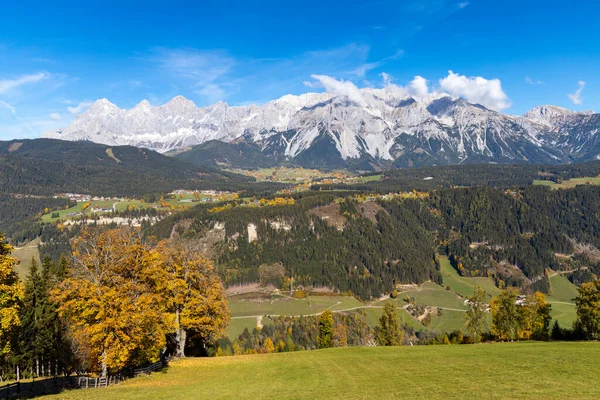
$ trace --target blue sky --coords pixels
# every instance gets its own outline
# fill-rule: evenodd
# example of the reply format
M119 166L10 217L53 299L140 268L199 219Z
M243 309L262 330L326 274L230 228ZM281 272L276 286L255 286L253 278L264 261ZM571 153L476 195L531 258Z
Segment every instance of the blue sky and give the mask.
M57 2L21 0L0 5L0 139L37 137L46 129L64 127L94 100L105 97L122 108L130 108L145 98L156 106L182 94L200 106L223 100L231 105L260 104L289 93L298 94L310 91L335 90L335 82L323 80L329 77L361 87L380 87L389 82L403 86L426 85L423 90L445 90L511 114L520 114L536 105L553 104L576 110L600 109L600 3L595 1L463 0L280 1L145 1Z

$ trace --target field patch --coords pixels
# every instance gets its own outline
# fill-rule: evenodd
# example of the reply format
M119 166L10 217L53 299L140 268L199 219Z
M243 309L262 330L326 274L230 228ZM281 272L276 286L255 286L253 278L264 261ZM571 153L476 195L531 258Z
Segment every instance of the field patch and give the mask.
M35 259L39 266L41 264L39 251L37 246L40 242L40 238L38 238L20 247L16 247L13 251L11 255L12 257L16 258L19 262L15 269L21 279L24 280L29 272L30 267L32 258Z
M571 188L575 187L579 185L600 185L600 177L582 177L580 178L574 178L562 181L559 183L547 180L534 180L533 183L535 185L540 185L547 186L553 189L564 189Z
M121 160L116 157L113 152L112 148L107 148L106 150L106 154L118 164L121 163Z
M558 321L561 326L565 328L571 328L576 319L576 308L573 300L578 294L576 285L573 284L563 275L555 273L553 276L552 273L549 279L551 288L551 293L547 296L547 300L551 303L552 307L551 315L553 319Z
M475 287L478 286L485 290L490 297L495 296L500 293L500 289L495 286L494 282L491 278L481 277L461 277L458 273L451 265L447 256L439 256L440 269L443 279L443 284L449 286L454 291L464 297L469 297L473 295Z
M498 399L512 398L525 399L594 399L600 397L600 387L596 384L600 371L600 343L528 342L469 345L337 348L311 351L211 358L189 358L172 362L167 370L144 377L136 378L106 389L90 390L76 390L49 397L57 399L219 399L318 399L414 398L433 399L458 399L475 398Z

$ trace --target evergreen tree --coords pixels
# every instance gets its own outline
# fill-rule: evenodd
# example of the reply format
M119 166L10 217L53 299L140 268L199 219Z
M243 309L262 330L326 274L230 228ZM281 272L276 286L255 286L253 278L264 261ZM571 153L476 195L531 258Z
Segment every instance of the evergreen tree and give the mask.
M41 313L43 312L42 301L43 292L42 285L42 281L37 261L32 258L28 275L25 281L25 290L23 300L23 307L20 314L21 324L19 343L20 362L24 363L36 376L40 376L39 369L39 365L43 352L40 347L41 341L39 337Z
M381 346L394 346L403 344L404 332L401 328L400 323L395 304L391 303L386 303L383 310L383 313L379 321L379 325L376 340L377 338L377 344Z
M560 326L557 319L555 321L552 327L551 336L552 340L562 340L564 339L563 335L563 331Z
M19 361L24 363L35 376L50 375L68 372L73 364L74 359L68 339L66 329L58 315L56 306L50 299L49 291L55 278L52 273L56 268L49 259L45 257L40 274L38 263L33 258L25 284L25 291L23 301L23 306L20 317L22 322L19 343Z
M334 321L332 312L326 309L321 315L319 321L319 334L317 340L319 348L327 348L332 347L333 333L333 327Z

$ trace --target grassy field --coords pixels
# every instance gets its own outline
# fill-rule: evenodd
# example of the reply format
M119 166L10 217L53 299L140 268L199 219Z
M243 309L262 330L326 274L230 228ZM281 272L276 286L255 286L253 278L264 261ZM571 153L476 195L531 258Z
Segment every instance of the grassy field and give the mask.
M68 209L56 210L51 211L45 214L41 218L41 222L52 222L70 219L67 214L83 212L87 216L97 215L102 216L106 213L94 213L90 210L94 208L100 208L113 209L119 212L122 212L128 209L147 209L153 207L163 210L173 207L181 209L181 208L190 207L199 204L196 200L194 195L186 194L179 195L167 196L164 200L166 204L154 203L147 203L140 200L131 199L122 201L108 200L92 200L88 202L89 206L86 210L82 209L87 202L78 202L75 206ZM58 212L59 218L52 218L53 212ZM208 198L210 196L204 196Z
M250 330L257 326L257 316L277 315L292 316L308 315L321 313L327 309L334 310L344 310L357 307L363 307L366 305L353 297L345 296L310 296L304 299L296 299L284 296L272 296L272 300L264 299L260 302L247 299L240 296L234 296L228 299L229 310L232 318L228 334L229 338L236 338L246 327ZM263 323L268 323L268 318L264 318Z
M445 256L439 256L440 267L444 285L449 285L452 289L454 291L465 297L473 296L475 287L479 286L486 291L489 295L493 296L497 295L500 291L495 285L493 280L491 278L479 277L473 278L461 277L451 265L449 259Z
M557 301L568 302L572 303L574 298L578 296L577 286L570 282L564 275L557 274L549 277L551 288L551 293L547 296L549 301Z
M269 181L286 183L307 182L312 181L316 179L320 179L337 176L340 177L345 177L351 175L346 171L340 171L326 172L314 169L282 167L277 167L273 168L261 168L254 170L232 169L229 171L254 177L258 181Z
M21 279L25 279L29 271L31 264L31 259L34 258L40 265L40 255L37 247L41 239L38 238L26 244L25 244L20 247L15 248L11 255L16 258L19 262L15 269Z
M472 295L476 286L480 286L490 295L489 300L500 292L491 278L477 278L461 277L451 266L447 257L440 256L441 270L444 282L442 286L430 282L409 287L399 293L398 298L364 303L352 297L342 296L310 296L305 299L296 299L280 295L258 301L236 296L228 299L232 318L228 333L229 338L233 340L246 328L250 330L257 326L257 317L263 317L261 321L263 325L270 323L268 315L276 315L293 316L318 314L327 309L335 311L363 308L366 313L369 325L376 326L381 315L383 306L387 301L397 304L400 320L418 330L422 329L439 333L465 329L465 312L467 308L464 303L465 298ZM551 294L546 297L552 304L551 316L559 322L561 326L570 328L576 319L575 306L572 300L577 294L576 287L562 275L557 274L550 277ZM434 310L430 324L426 327L401 307L406 305L405 297L412 297L417 305L442 308L441 315ZM491 326L491 317L487 326ZM451 287L446 291L446 285Z
M547 296L547 300L552 304L552 309L551 316L559 321L559 324L563 327L571 328L573 323L576 319L576 309L573 300L578 294L576 286L570 282L567 278L562 275L557 274L550 277L551 293Z
M267 399L354 399L381 398L464 399L482 398L489 399L596 399L600 397L598 378L600 374L600 343L564 343L560 342L534 343L507 343L472 345L343 348L285 353L198 359L191 358L172 362L167 369L145 377L136 378L106 389L90 390L76 390L49 397L57 399Z
M583 177L581 178L576 178L565 180L560 183L556 183L548 180L534 180L533 185L539 185L548 186L554 189L561 189L572 188L578 185L600 185L600 177Z

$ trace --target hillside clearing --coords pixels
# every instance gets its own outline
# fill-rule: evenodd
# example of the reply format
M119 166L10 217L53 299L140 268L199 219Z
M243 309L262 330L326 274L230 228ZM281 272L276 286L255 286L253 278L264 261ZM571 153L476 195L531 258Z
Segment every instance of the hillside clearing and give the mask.
M534 180L533 183L535 185L541 185L550 187L552 189L562 189L571 188L575 187L579 185L596 185L600 184L600 177L582 177L580 178L575 178L564 180L560 183L555 182L547 180Z
M19 262L15 269L21 279L25 279L30 269L32 257L39 264L41 263L39 251L37 246L41 243L39 238L36 239L19 247L15 247L11 255L16 258Z
M443 284L449 286L454 291L464 297L469 297L473 295L475 287L478 286L485 290L488 295L494 296L500 293L500 289L495 286L494 281L490 278L481 277L469 278L460 276L451 265L447 256L439 256L440 270L443 280Z
M106 389L92 390L77 390L50 397L58 399L229 399L233 398L264 399L303 399L326 398L353 399L376 398L407 398L452 399L463 398L510 399L592 399L600 396L597 378L600 373L600 343L529 342L470 345L342 348L299 352L213 358L193 358L172 362L170 368L150 376L137 378Z

